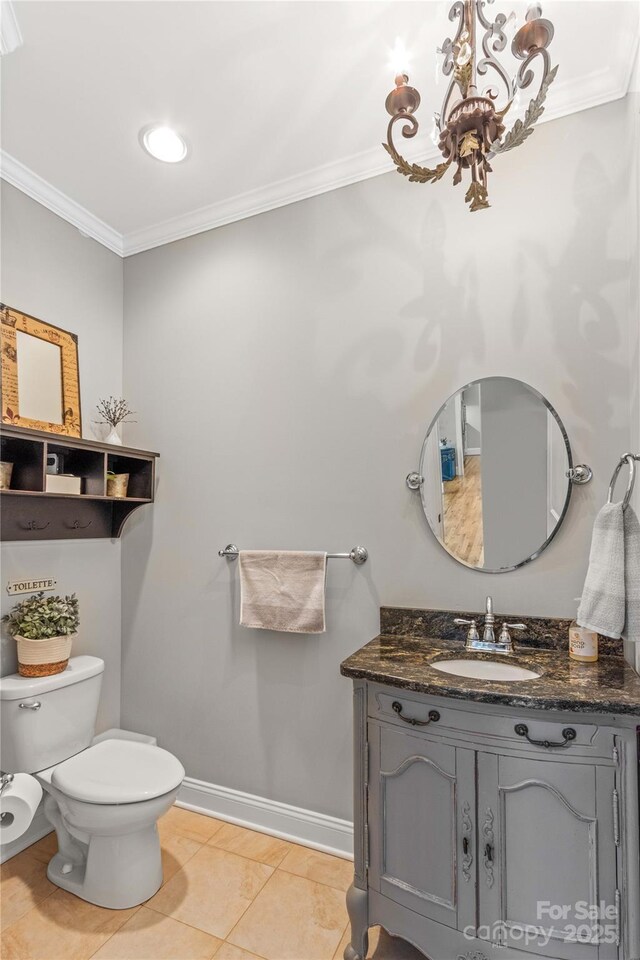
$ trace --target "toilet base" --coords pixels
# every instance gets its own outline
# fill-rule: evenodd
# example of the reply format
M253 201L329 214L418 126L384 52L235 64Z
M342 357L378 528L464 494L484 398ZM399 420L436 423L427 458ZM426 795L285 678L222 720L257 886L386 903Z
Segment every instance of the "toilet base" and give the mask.
M48 781L43 781L47 794L45 801L45 815L56 831L59 849L48 865L47 876L52 883L91 903L111 909L125 909L136 906L152 897L161 886L163 877L160 842L156 820L169 809L175 800L177 789L156 798L132 804L98 805L75 800L60 793Z
M48 879L57 886L91 903L110 909L126 909L140 904L155 894L162 884L162 870L159 839L155 824L147 828L119 838L93 836L90 841L85 862L73 864L59 851L49 863L47 871Z

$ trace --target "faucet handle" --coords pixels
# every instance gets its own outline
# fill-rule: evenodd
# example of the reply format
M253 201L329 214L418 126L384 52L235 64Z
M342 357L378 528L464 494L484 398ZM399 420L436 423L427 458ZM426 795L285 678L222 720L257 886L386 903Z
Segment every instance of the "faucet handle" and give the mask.
M511 646L512 644L511 637L509 631L510 629L519 630L525 630L527 626L523 623L513 623L503 622L498 641L499 643Z
M479 640L479 634L477 628L477 624L475 619L454 618L454 623L460 625L469 625L469 630L467 636L467 641Z

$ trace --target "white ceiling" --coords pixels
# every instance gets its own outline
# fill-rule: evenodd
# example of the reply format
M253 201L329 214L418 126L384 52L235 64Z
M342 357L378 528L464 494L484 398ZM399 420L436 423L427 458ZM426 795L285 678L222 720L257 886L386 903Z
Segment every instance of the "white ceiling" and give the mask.
M272 2L205 0L74 0L15 0L13 6L24 44L2 58L2 176L123 256L390 170L390 161L380 146L386 130L384 99L393 84L387 57L397 35L412 52L411 79L422 93L422 136L407 153L414 158L434 155L431 114L440 107L444 81L437 81L435 49L453 30L447 16L450 3L359 0ZM546 120L615 99L626 93L638 37L638 0L546 0L543 11L555 22L556 34L550 51L561 69L548 97ZM163 164L147 156L138 145L139 129L157 120L176 127L191 145L190 157L182 164ZM491 12L516 10L520 22L527 4L520 0L497 0Z

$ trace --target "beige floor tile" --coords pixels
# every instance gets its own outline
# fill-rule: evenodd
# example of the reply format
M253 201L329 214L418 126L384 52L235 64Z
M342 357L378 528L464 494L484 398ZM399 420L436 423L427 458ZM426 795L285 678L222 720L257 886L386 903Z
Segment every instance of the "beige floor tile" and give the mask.
M211 960L220 945L221 941L206 933L142 906L94 955L95 960Z
M343 960L344 955L344 951L346 947L350 942L350 925L348 924L345 930L338 946L334 954L333 960Z
M203 846L185 865L147 904L150 908L196 927L217 937L224 939L273 873L273 868L210 846Z
M222 826L222 821L174 806L158 821L158 827L161 837L168 833L178 834L192 840L202 843L207 843Z
M219 949L215 956L214 960L263 960L259 956L244 950L226 941L225 941Z
M163 832L161 836L161 850L163 873L163 885L174 876L181 867L196 853L202 848L203 844L176 833Z
M228 937L229 942L271 960L332 960L347 921L344 893L328 886L277 870Z
M289 842L229 823L223 823L222 827L217 831L209 842L211 845L266 864L276 868L290 850L292 846Z
M97 907L62 890L58 890L5 930L2 935L0 954L4 960L86 960L124 924L139 908L117 911Z
M23 916L57 889L46 877L47 862L32 856L29 848L4 863L0 868L0 918L3 929Z
M304 847L295 845L280 864L280 869L299 876L329 885L345 892L353 881L353 862Z
M57 851L58 849L57 837L54 831L52 832L26 849L33 857L47 864Z

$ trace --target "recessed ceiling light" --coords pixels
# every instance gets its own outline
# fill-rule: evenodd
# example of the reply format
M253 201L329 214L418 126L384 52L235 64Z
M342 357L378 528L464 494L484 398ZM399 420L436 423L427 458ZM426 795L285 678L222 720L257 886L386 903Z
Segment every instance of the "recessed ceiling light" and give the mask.
M176 163L181 161L187 156L187 145L184 139L175 131L168 126L160 125L153 125L143 129L140 133L140 141L145 150L152 156L161 161L169 163Z

